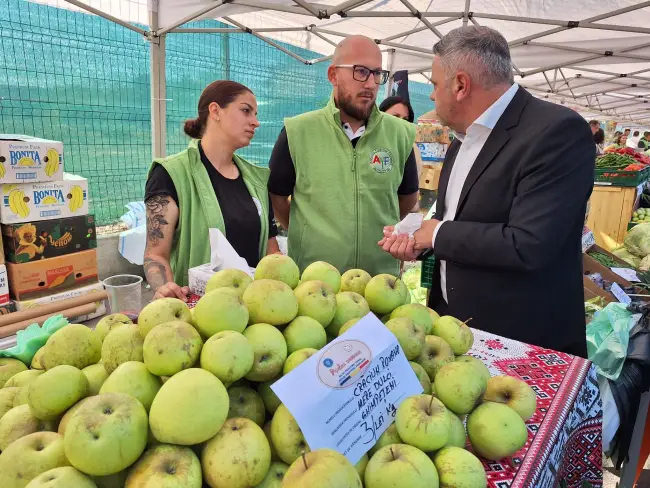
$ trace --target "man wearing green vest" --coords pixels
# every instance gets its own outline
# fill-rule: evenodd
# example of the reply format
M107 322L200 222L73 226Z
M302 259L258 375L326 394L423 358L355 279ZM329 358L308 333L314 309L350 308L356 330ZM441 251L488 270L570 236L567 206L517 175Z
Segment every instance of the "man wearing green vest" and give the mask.
M419 187L413 144L415 140L415 125L379 111L375 104L379 86L387 81L389 73L382 69L382 55L375 42L363 36L351 36L342 41L336 49L327 76L333 87L331 99L325 108L285 119L285 126L274 147L270 162L269 190L276 218L288 231L288 252L302 270L314 261L327 261L342 272L355 268L363 269L373 275L381 273L398 274L400 262L377 247L377 241L382 238L384 226L392 225L408 214L417 202Z
M638 144L638 148L644 151L647 151L650 147L650 132L646 131L643 135Z

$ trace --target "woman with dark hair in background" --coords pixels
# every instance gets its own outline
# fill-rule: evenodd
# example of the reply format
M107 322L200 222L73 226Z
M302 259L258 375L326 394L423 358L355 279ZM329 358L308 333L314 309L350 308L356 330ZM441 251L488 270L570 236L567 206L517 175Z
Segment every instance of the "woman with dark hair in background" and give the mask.
M147 212L147 240L144 257L144 269L147 280L155 291L154 298L171 297L185 299L188 293L188 269L210 262L209 228L217 228L223 232L232 246L254 268L262 256L280 251L276 239L277 232L267 190L269 169L253 166L234 152L249 145L259 125L256 98L249 88L233 81L219 80L208 85L200 96L198 104L198 118L185 121L184 132L192 138L187 149L177 154L153 162L145 189L145 201Z

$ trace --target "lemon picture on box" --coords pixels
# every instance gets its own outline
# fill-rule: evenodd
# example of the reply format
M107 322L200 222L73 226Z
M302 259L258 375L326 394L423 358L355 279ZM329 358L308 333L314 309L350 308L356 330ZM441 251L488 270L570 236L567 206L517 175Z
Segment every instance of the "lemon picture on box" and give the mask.
M41 182L61 180L63 175L63 143L24 135L0 134L0 184L9 183Z
M67 290L86 286L97 282L97 259L96 250L92 249L57 257L18 264L12 263L6 265L9 278L9 289L12 298L17 301L23 301L42 297Z
M43 183L19 184L2 184L2 205L0 209L0 222L7 224L56 219L88 214L88 184L87 179L64 172L63 180Z

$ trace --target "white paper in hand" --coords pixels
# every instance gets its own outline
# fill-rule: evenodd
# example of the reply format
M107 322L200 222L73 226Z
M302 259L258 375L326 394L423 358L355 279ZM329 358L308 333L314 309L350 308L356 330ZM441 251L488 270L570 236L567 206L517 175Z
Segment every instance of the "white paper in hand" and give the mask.
M423 216L419 213L409 213L406 217L395 226L393 234L394 235L408 234L411 238L415 232L420 229L423 221Z

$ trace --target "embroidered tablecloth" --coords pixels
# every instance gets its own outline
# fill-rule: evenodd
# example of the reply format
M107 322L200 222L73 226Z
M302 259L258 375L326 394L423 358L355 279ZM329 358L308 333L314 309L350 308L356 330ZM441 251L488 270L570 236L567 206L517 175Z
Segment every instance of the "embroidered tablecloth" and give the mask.
M504 338L474 329L475 342L469 354L482 360L488 367L492 375L510 375L521 379L530 385L537 394L537 411L527 423L529 435L526 445L510 459L498 462L484 461L489 488L552 488L563 479L569 488L580 488L584 480L591 483L594 488L602 488L602 406L594 367L589 361L566 354ZM192 308L200 297L191 295L188 305Z

